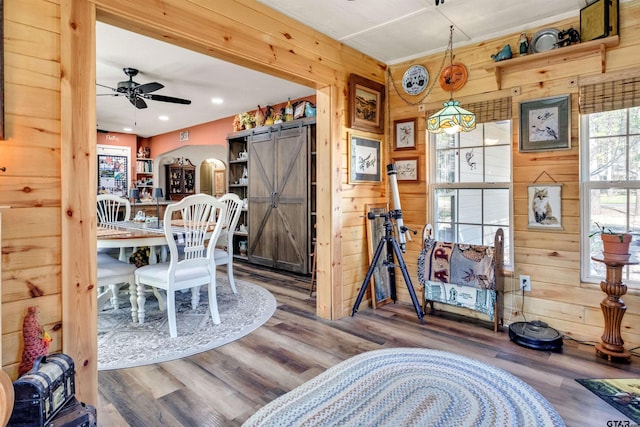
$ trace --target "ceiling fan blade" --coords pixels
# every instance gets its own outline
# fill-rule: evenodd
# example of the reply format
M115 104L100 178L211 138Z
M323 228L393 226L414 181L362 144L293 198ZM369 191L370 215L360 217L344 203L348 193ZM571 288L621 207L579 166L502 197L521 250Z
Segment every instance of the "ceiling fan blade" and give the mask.
M157 101L167 102L181 104L186 104L184 105L192 104L190 100L173 97L166 96L154 94L145 94L144 97L145 99L149 99Z
M115 88L108 86L97 83L95 84L100 87L106 88L112 91L117 92L117 90Z
M147 108L147 104L146 103L142 98L138 97L132 98L128 97L129 100L136 108L141 109Z
M142 84L135 87L135 91L141 94L145 94L156 91L163 88L165 86L160 83L156 82L152 82L150 83Z

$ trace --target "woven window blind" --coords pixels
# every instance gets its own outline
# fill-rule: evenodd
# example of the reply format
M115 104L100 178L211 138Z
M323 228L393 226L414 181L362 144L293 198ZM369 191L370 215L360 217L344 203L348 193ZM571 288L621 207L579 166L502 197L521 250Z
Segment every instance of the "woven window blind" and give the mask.
M496 99L466 104L461 104L461 107L475 114L477 123L484 123L502 120L507 120L512 118L512 97L505 97ZM439 111L439 110L428 111L426 115L427 118Z
M592 84L585 85L579 87L579 112L582 114L588 114L634 107L640 106L640 77L633 77L623 79Z

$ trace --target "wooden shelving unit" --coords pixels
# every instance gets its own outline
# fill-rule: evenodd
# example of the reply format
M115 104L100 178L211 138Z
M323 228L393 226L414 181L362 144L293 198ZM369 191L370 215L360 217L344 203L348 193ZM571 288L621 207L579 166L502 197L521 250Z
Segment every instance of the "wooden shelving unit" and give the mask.
M315 234L316 212L316 142L315 117L298 119L293 121L236 132L227 136L228 150L228 189L247 201L233 236L233 256L255 264L306 274L310 272L311 264L310 252L313 248L312 241ZM241 243L247 245L247 253L241 250Z
M546 52L531 54L510 59L491 63L483 68L487 71L495 73L498 90L502 89L502 75L503 71L508 69L529 68L534 64L546 61L551 62L559 61L561 62L566 60L570 57L577 57L596 54L600 54L603 74L606 70L606 49L619 45L619 36L615 35L606 38L594 40L551 50Z
M136 186L141 194L145 191L151 195L154 186L153 177L153 159L147 158L136 158Z
M247 200L248 196L248 177L245 173L248 167L247 142L250 132L245 131L233 135L229 135L227 139L228 145L228 183L229 191L238 195L241 200ZM245 260L249 258L246 252L241 252L241 246L247 248L249 237L248 231L239 231L243 226L245 230L248 223L248 212L247 205L243 203L242 211L237 226L233 236L233 241L228 243L232 245L234 257Z

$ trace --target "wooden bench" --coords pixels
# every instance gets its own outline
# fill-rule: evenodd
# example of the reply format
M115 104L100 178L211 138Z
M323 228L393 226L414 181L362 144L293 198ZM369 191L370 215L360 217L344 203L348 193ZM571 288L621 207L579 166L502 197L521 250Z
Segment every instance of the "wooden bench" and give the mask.
M494 246L475 245L437 241L432 238L433 230L429 223L423 230L423 247L418 258L418 279L422 287L421 291L423 310L426 314L426 305L429 304L432 312L434 311L434 302L470 309L487 315L497 332L503 324L504 282L504 234L502 229L498 229L494 237Z

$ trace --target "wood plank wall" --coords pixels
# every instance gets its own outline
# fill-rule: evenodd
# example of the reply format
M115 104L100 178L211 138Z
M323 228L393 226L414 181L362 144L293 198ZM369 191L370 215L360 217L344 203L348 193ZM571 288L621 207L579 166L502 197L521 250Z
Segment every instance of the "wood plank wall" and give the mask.
M15 379L22 347L22 322L28 306L38 306L41 323L52 336L50 351L62 351L61 260L61 199L60 46L60 8L58 2L35 0L4 0L5 141L0 142L0 163L8 169L0 174L0 205L12 206L3 212L2 269L2 365L11 377Z
M517 57L519 33L482 43L454 49L455 62L462 62L468 69L469 81L453 96L463 104L503 96L512 96L513 127L512 156L513 160L514 252L514 276L531 275L533 290L525 295L524 310L527 320L541 319L562 332L579 339L598 342L603 331L603 317L599 305L605 296L597 284L580 282L580 247L581 241L580 214L578 80L586 76L600 75L602 63L599 52L562 56L555 60L541 60L513 70L508 70L503 73L502 90L498 90L494 74L484 69L492 64L490 57L508 43ZM412 64L421 64L427 67L431 79L437 79L442 60L442 53L391 66L391 77L387 83L391 113L389 121L414 117L418 118L419 137L417 151L392 152L392 157L409 157L419 155L421 165L419 183L399 183L399 189L406 226L419 228L429 221L428 178L425 115L419 108L429 111L440 108L440 103L449 99L449 93L442 90L437 82L430 96L416 105L410 105L398 96L393 84L401 91L399 83L405 70ZM562 94L571 94L571 150L528 153L518 153L518 102ZM527 229L528 217L527 187L544 171L563 185L562 195L563 231L556 233ZM606 70L608 74L640 65L640 0L621 4L620 19L620 45L606 50ZM637 326L640 319L640 292L632 291L623 298L628 308L622 323L622 336L628 349L640 345L640 331ZM506 296L506 319L511 322L524 320L520 314L523 299L518 291ZM422 243L418 239L409 244L406 260L416 286L417 280L415 263ZM540 29L552 27L559 29L579 28L579 17L538 28L526 29L529 37ZM401 301L410 301L403 285L398 287ZM518 289L515 279L506 278L506 289ZM420 96L403 95L411 104L420 101Z

